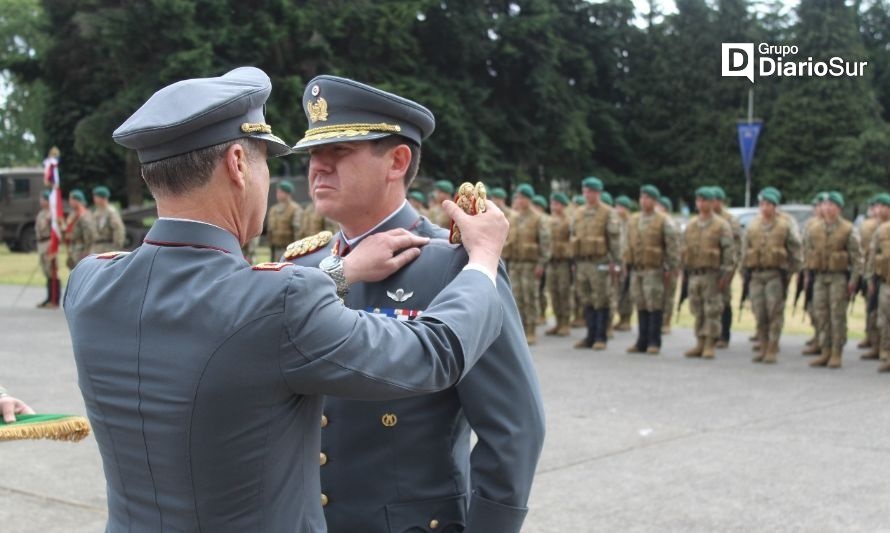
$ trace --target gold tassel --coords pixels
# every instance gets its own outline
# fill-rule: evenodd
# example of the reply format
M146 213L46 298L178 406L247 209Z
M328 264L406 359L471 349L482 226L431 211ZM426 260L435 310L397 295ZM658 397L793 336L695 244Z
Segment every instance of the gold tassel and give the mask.
M79 442L90 434L91 428L86 418L75 416L65 419L17 425L15 424L0 426L0 441L47 439L60 441Z

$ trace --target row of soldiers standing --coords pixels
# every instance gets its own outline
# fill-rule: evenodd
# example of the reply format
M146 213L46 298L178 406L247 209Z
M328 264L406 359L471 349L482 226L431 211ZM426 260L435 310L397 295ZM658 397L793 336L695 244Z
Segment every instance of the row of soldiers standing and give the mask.
M110 191L106 186L97 186L92 191L94 208L90 210L84 193L78 189L71 190L68 196L69 214L59 222L62 240L67 250L66 266L71 270L87 255L122 250L126 237L126 230L120 215L114 206L109 203ZM47 190L41 194L40 208L35 221L35 230L40 268L47 279L46 285L47 293L45 300L37 306L41 308L53 309L59 307L61 287L55 254L50 254L50 241L52 233L52 219L49 200L51 192Z

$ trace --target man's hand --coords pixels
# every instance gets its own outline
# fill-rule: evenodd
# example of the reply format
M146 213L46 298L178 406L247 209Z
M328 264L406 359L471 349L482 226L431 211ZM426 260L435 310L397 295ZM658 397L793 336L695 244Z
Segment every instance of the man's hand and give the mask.
M418 236L402 228L368 236L345 257L343 262L344 274L348 283L381 281L396 272L419 256L421 247L429 242L428 238Z
M858 288L858 284L854 282L851 281L848 285L848 297L852 298L856 293Z
M492 275L496 275L501 253L509 231L509 223L501 210L491 200L486 200L486 212L475 215L469 215L462 211L454 202L446 200L442 205L444 210L460 229L462 242L468 253L470 263L475 263L487 269Z
M541 279L544 274L545 270L545 267L540 265L536 265L534 271L534 275L536 279Z
M15 414L36 414L27 404L11 396L4 396L0 398L0 411L6 423L12 423L16 421Z

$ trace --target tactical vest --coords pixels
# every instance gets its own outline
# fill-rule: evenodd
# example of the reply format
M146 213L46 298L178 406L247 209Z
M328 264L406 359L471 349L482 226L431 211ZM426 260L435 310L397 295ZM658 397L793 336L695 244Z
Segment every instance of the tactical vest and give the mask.
M890 283L890 222L881 223L875 232L877 241L877 247L876 254L874 258L874 270L876 275L885 283Z
M269 244L276 247L286 246L295 240L296 236L293 229L292 221L298 207L295 202L291 201L282 210L278 206L270 212L270 217L268 233Z
M49 239L52 233L52 221L49 209L42 210L38 213L35 226L36 237L38 241L43 241Z
M809 232L809 246L806 252L806 268L818 272L846 272L849 268L849 256L846 247L850 234L853 229L852 223L840 217L838 221L838 226L829 236L826 232L824 223L816 223L811 226Z
M660 269L663 265L665 243L664 242L664 227L666 216L659 213L653 213L647 226L641 231L640 226L642 219L642 214L637 213L631 219L628 226L628 238L624 261L636 269Z
M96 231L96 242L112 242L114 239L114 229L111 223L113 207L110 206L106 208L96 208L93 214Z
M749 226L746 233L747 241L744 267L758 269L780 269L787 270L789 257L786 244L790 228L788 221L777 214L774 218L772 228L768 231L764 226L763 219L759 216L754 219Z
M511 259L521 261L538 261L540 257L539 242L539 232L540 216L529 209L525 216L520 215L515 218L516 225L515 240L512 244Z
M719 269L721 265L721 222L724 220L715 214L705 227L701 227L696 216L690 220L686 228L684 236L683 263L687 269Z
M552 260L566 260L572 258L572 248L570 230L570 219L565 215L561 217L551 216Z
M861 246L866 257L870 254L872 237L877 229L881 224L880 220L876 218L869 218L862 222L860 228Z
M583 260L596 260L608 255L607 230L608 219L612 209L601 202L592 216L587 216L588 208L578 208L574 215L574 235L572 239L572 246L575 258Z

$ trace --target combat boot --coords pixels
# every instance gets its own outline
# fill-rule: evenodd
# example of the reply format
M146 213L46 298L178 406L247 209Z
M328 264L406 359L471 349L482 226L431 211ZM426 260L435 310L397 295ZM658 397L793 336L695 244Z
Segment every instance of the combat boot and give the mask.
M51 301L52 297L52 280L47 278L46 285L47 295L45 300L37 305L38 308L42 308L46 306Z
M660 310L656 311L649 311L648 328L649 333L648 338L648 345L646 353L652 355L658 355L660 352L660 348L662 343L661 336L661 331L663 319L663 311Z
M545 331L545 335L550 336L554 336L558 335L559 327L558 323L552 327L548 329Z
M753 335L748 338L749 342L755 342L759 341L759 337L757 335Z
M765 357L763 357L762 362L768 364L775 364L777 361L777 355L779 351L778 341L772 341L768 343L765 353Z
M814 336L807 340L805 343L806 346L812 346L817 344L818 342L818 334L814 334Z
M649 325L650 321L650 312L641 310L638 313L638 337L636 343L627 349L627 353L646 353L649 343L649 335L650 329Z
M753 358L752 357L752 362L764 362L768 352L769 343L766 340L761 338L757 343L753 345L753 351L759 354Z
M591 348L595 340L596 324L595 312L591 306L585 306L583 309L583 315L587 331L585 338L575 343L574 347L580 349L587 349Z
M671 326L669 320L669 319L665 321L661 327L661 332L663 335L672 333L671 332Z
M525 330L525 335L527 340L527 344L530 346L536 344L536 340L535 325L526 325Z
M814 367L821 367L826 366L831 358L831 354L830 349L826 348L821 350L821 356L817 359L811 362L809 366Z
M555 335L562 337L571 336L571 329L569 325L568 318L567 318L558 319L557 324L556 331Z
M684 356L692 358L693 357L701 357L703 352L704 346L704 342L703 337L698 337L696 346L684 352Z
M613 329L616 331L631 331L630 319L630 315L621 315L618 322L614 325Z
M702 359L715 359L715 339L710 337L705 337L703 349L701 355Z
M859 359L866 360L875 360L879 359L880 355L879 349L876 347L872 347L869 351L861 355Z
M585 321L583 317L583 316L578 315L580 316L576 316L571 325L572 328L584 328L585 326Z
M832 350L830 359L827 364L827 368L836 369L841 368L842 364L842 352L841 348L836 350Z
M807 356L818 355L822 354L822 349L817 344L813 344L806 348L801 352L802 355Z
M865 338L857 344L857 348L861 349L872 348L873 346L871 342L871 340L867 335L866 338Z
M885 362L878 368L878 372L881 373L886 373L890 372L890 362Z
M594 310L594 321L595 325L594 334L594 342L592 348L598 351L605 350L607 345L608 330L611 323L611 312L609 308Z
M720 349L726 349L728 346L728 342L722 339L718 339L715 343L715 348Z

